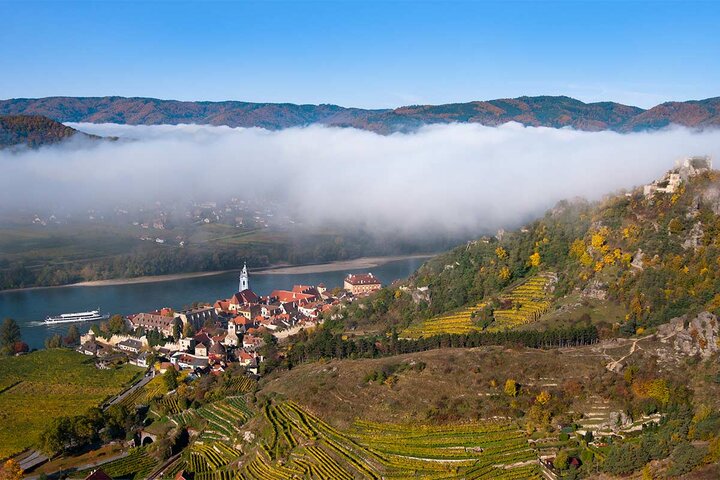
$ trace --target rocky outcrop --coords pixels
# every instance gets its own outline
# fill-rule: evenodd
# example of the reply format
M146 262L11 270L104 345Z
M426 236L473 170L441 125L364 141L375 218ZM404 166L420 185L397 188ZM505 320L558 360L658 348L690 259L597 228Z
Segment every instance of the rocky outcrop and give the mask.
M703 203L709 207L715 215L720 215L720 188L716 185L712 185L714 186L709 187L703 191L702 196Z
M645 255L642 250L643 249L639 249L635 255L633 257L631 264L632 267L637 269L639 270L643 270L643 260L645 256Z
M663 343L668 343L678 352L684 355L691 356L699 355L704 359L710 358L720 350L720 323L715 315L708 312L702 312L693 318L687 315L675 318L658 328L658 335Z
M582 297L600 300L606 300L608 292L607 291L607 284L603 283L598 280L592 280L582 292Z
M702 223L698 222L693 225L686 238L681 245L683 249L691 249L696 250L701 244L701 239L703 238L704 232L702 228Z

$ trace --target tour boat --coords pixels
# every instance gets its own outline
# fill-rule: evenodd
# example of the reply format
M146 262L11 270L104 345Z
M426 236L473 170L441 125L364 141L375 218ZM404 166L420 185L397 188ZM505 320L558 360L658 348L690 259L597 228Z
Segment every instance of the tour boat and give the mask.
M51 317L47 317L44 322L46 324L70 323L77 322L84 322L89 321L106 320L110 316L101 314L99 310L62 314L58 316Z

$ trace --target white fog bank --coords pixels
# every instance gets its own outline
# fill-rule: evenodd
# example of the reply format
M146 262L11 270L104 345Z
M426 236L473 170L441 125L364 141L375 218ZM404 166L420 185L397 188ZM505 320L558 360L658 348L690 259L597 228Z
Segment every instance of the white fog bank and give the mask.
M0 153L0 199L5 207L26 206L37 201L89 207L122 199L144 201L158 197L167 199L212 198L215 191L225 197L245 192L286 203L303 221L363 223L380 231L417 233L433 229L444 230L491 229L516 225L565 198L580 196L593 200L608 192L645 183L659 176L678 158L689 155L720 155L720 130L699 132L677 127L654 132L625 134L527 127L512 123L494 128L471 124L427 126L415 133L384 136L361 130L314 126L277 131L192 125L176 126L134 126L107 124L69 124L83 132L122 137L119 142L92 142L14 153Z

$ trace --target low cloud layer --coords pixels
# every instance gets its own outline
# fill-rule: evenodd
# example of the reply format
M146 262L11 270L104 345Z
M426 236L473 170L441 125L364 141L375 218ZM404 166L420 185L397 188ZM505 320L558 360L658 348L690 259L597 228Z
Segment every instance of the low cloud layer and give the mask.
M426 231L485 231L517 225L544 211L560 199L581 196L593 200L606 193L648 182L670 168L675 160L686 155L712 154L717 159L720 152L720 131L695 132L680 127L647 133L582 132L567 129L535 128L512 124L492 128L473 124L429 126L411 134L379 135L365 131L314 126L277 131L209 126L143 126L74 124L70 125L88 133L120 136L121 141L49 147L15 154L0 152L0 200L6 208L26 207L40 203L88 207L125 201L227 197L244 193L277 199L306 221L361 223L381 231L416 233Z

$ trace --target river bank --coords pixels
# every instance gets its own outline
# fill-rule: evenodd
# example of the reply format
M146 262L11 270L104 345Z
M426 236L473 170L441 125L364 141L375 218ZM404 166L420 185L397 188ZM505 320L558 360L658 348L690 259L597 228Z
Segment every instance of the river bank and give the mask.
M294 266L279 266L251 272L255 274L275 274L279 275L292 274L308 274L330 272L346 270L371 269L391 262L403 260L432 258L432 254L417 254L411 255L380 257L362 257L357 259L338 261L328 263Z
M41 321L47 317L70 312L79 312L97 309L105 313L126 315L169 307L178 310L189 308L195 302L211 303L232 296L238 290L238 272L231 271L223 273L204 272L199 276L195 274L167 277L154 277L151 283L147 277L142 284L135 279L131 282L119 281L112 284L97 284L93 286L62 287L0 292L0 318L7 317L15 319L20 326L24 340L33 348L41 348L45 340L55 334L66 335L68 324L47 325ZM358 259L352 263L342 262L290 270L295 273L282 273L281 267L264 274L253 272L250 276L250 286L256 294L264 296L278 289L290 289L295 285L316 285L323 282L330 289L342 286L347 273L361 273L370 271L386 285L411 275L426 260L414 257L398 260L394 257L381 259ZM319 273L297 273L300 271L314 270ZM360 266L354 270L350 266Z
M403 260L432 258L433 254L415 254L409 255L378 257L365 257L349 260L343 260L326 263L317 264L297 265L279 264L255 270L251 269L251 274L276 275L299 274L309 274L331 272L346 270L371 269L388 263ZM28 287L16 289L2 290L2 292L15 292L45 289L52 289L72 287L93 287L127 285L162 282L206 277L215 276L232 272L239 272L241 269L204 272L194 272L126 278L86 281L65 285Z

